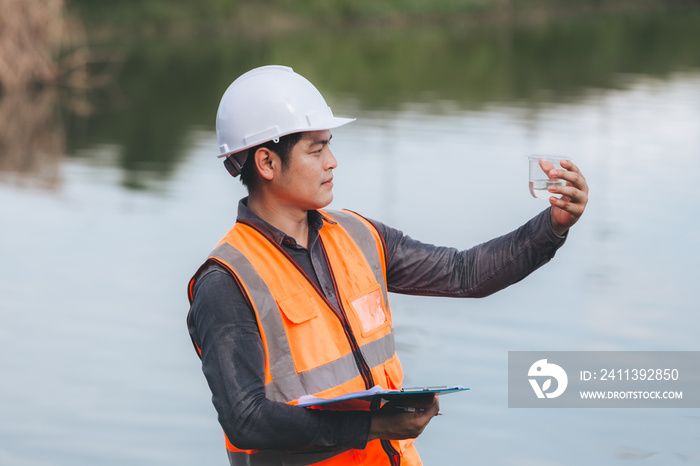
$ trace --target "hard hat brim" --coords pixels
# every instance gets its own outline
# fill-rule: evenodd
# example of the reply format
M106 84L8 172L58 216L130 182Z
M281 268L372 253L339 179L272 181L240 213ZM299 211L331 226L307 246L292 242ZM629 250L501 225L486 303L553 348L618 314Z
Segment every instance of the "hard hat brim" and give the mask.
M334 116L323 120L322 124L309 126L309 127L298 128L279 133L273 138L263 138L259 140L253 141L234 151L225 152L218 156L218 158L228 157L232 155L249 149L274 139L296 133L304 132L328 130L337 128L357 120L354 118L336 117Z

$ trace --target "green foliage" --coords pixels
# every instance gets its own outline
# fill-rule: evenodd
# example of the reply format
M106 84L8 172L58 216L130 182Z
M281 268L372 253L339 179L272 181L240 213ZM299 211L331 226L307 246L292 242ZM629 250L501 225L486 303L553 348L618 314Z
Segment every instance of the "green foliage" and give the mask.
M295 24L299 28L331 28L341 24L401 22L450 21L466 17L517 17L535 14L539 16L545 15L568 16L596 11L620 11L661 10L676 6L689 7L700 7L700 0L302 0L112 0L108 2L96 2L92 0L70 0L69 5L89 22L107 26L155 26L173 29L190 28L194 25L209 29L218 27L244 29L259 25Z
M358 31L351 28L321 31L311 30L270 37L233 37L165 38L158 36L124 42L126 59L110 93L93 96L93 105L101 111L85 120L67 117L69 154L89 154L82 149L97 145L118 145L121 149L120 162L125 174L125 184L134 188L145 188L154 175L169 177L187 152L193 127L212 131L219 100L228 84L245 71L266 64L286 64L315 83L337 114L361 117L376 112L400 110L405 105L420 105L424 114L477 108L498 102L535 108L543 101L573 101L595 89L622 88L630 75L660 76L679 71L700 68L700 12L668 15L611 16L527 25L492 27L415 27Z
M234 17L236 13L238 4L237 0L199 0L195 1L187 0L112 0L108 2L96 2L92 0L72 0L68 5L83 17L87 23L98 21L104 25L122 26L126 24L133 24L175 25L179 23L195 21L208 21Z

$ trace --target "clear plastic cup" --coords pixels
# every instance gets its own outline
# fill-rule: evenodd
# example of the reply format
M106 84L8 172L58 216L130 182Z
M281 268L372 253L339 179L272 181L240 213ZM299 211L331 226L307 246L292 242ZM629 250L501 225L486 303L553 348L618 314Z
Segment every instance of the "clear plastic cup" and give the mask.
M562 195L552 193L548 191L548 187L553 185L566 186L566 180L548 177L548 171L552 169L564 169L561 165L561 161L566 160L571 160L570 158L553 155L542 155L536 154L528 156L529 170L529 190L533 197L540 199L548 199L553 196L558 198Z

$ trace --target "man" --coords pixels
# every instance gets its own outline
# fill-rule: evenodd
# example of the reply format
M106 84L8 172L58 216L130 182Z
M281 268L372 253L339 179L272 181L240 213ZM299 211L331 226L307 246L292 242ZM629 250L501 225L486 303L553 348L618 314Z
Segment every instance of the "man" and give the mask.
M349 465L356 464L421 465L413 441L439 411L438 397L419 398L410 403L415 412L400 411L391 403L366 409L334 410L295 407L301 395L314 395L326 398L373 387L400 388L403 376L393 342L393 324L387 297L389 291L419 295L463 297L483 297L518 281L551 259L586 207L588 187L578 168L568 161L548 175L566 180L568 185L552 187L551 207L512 233L464 251L421 243L390 227L348 211L319 211L332 201L333 169L338 165L329 147L332 130L354 120L334 117L321 95L311 83L287 67L267 66L250 71L234 81L223 96L217 116L217 134L225 166L233 176L240 175L250 195L239 202L237 221L190 282L188 328L201 360L225 436L231 465Z

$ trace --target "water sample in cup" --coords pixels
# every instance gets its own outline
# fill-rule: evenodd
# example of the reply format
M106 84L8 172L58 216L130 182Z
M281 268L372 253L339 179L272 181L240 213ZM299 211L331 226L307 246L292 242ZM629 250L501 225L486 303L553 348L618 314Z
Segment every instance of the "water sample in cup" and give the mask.
M565 157L549 155L528 155L529 169L529 189L532 196L541 199L548 199L553 196L558 198L562 195L549 192L548 189L549 186L566 186L566 181L558 178L550 178L547 173L552 169L562 170L561 161L570 159Z

